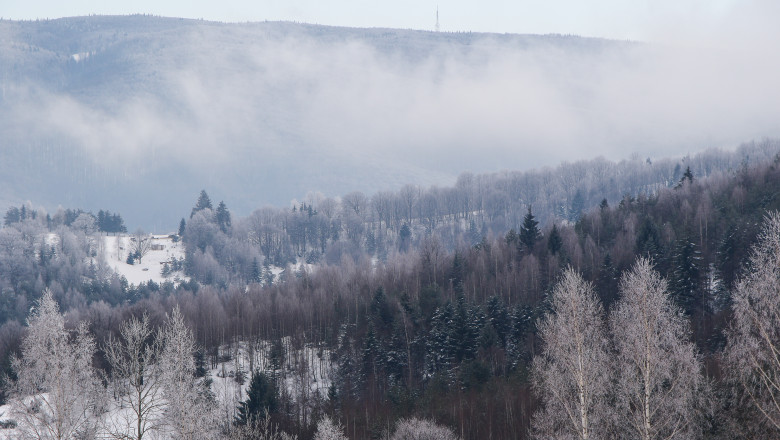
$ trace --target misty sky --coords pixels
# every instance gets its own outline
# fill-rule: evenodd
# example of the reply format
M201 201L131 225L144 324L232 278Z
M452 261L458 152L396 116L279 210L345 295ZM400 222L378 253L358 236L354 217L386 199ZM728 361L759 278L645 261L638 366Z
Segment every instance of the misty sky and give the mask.
M623 39L651 41L679 40L706 41L724 33L754 34L763 35L775 28L780 6L773 0L532 0L314 0L223 0L218 2L207 0L68 0L7 0L0 8L0 16L13 19L57 18L77 15L146 13L157 15L233 22L279 20L357 27L381 27L431 29L435 28L435 11L439 8L441 30L510 33L555 33Z
M217 195L234 193L237 184L252 179L258 198L245 197L245 212L267 203L279 204L315 189L330 195L395 188L404 183L450 185L461 171L490 172L506 169L520 170L601 156L618 161L630 157L679 157L711 147L733 148L742 142L780 137L780 83L777 79L780 45L780 2L773 0L705 0L590 1L548 0L482 1L426 0L364 1L352 0L180 1L86 1L7 0L0 4L0 17L16 19L138 13L233 22L283 20L330 25L433 29L438 4L442 31L476 31L518 33L557 33L655 42L651 44L610 44L611 50L598 51L599 41L558 38L544 38L526 48L485 35L481 44L446 43L468 35L403 32L420 46L381 48L388 43L366 37L320 39L322 33L350 33L342 30L303 32L303 26L269 24L224 26L208 22L190 22L178 32L127 37L128 44L100 46L97 32L79 35L78 51L110 54L90 61L112 73L100 78L101 69L65 69L64 73L90 87L59 90L56 75L38 74L38 82L2 83L10 118L5 124L21 133L36 132L43 138L66 139L114 176L137 176L156 186L154 163L176 163L176 169L197 177L179 190L188 197L205 187ZM0 39L10 60L39 59L48 51L18 51L26 45ZM18 193L9 201L38 200L36 194ZM111 55L130 61L131 70L112 62ZM265 27L289 29L275 35ZM99 206L124 213L123 206ZM274 172L299 166L297 173ZM235 199L228 199L230 207L240 207ZM57 54L70 61L72 52Z

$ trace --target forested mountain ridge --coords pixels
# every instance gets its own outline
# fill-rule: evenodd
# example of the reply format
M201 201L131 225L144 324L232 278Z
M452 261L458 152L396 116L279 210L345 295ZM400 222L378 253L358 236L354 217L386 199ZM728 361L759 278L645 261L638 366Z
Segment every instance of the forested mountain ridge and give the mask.
M732 146L757 136L776 136L772 125L762 125L774 111L762 106L743 106L760 91L761 103L774 101L760 69L751 69L751 87L732 87L745 93L737 98L725 94L728 82L690 80L698 74L728 73L734 64L710 53L667 53L668 47L559 35L515 35L342 28L293 23L224 23L145 16L93 16L34 21L0 21L0 176L0 207L34 201L53 213L58 205L123 212L128 223L159 233L173 230L193 194L206 187L214 198L227 201L236 215L246 216L261 205L282 206L312 190L332 197L356 190L368 195L380 190L396 190L405 184L449 186L455 184L465 162L476 175L505 170L525 170L602 156L613 162L638 154L642 160L703 151L710 147ZM719 96L695 119L698 101L675 106L657 104L684 96ZM660 71L669 87L646 89ZM717 119L739 107L745 118ZM713 64L697 65L698 60L713 60Z
M3 305L17 311L0 329L3 350L17 351L24 329L19 323L46 285L65 311L69 326L85 318L98 346L97 367L108 368L103 349L127 317L147 314L151 326L163 326L176 304L202 351L199 362L216 366L243 350L261 349L273 341L280 357L305 347L320 351L333 379L327 395L277 391L272 418L286 431L309 439L319 413L326 412L345 424L350 438L371 438L404 417L430 417L453 428L463 438L526 438L544 388L531 389L533 362L549 348L549 327L536 325L560 305L552 299L563 270L569 267L591 285L604 317L624 308L627 275L662 286L663 298L680 312L675 319L676 337L691 335L681 347L696 354L688 371L694 379L702 374L725 398L713 401L703 414L698 402L685 403L686 432L726 437L771 438L770 427L727 379L722 358L737 292L745 292L735 280L750 278L749 250L756 242L768 212L780 210L780 169L776 158L750 164L742 160L733 171L701 177L683 166L678 180L589 209L573 223L560 218L542 225L528 209L510 231L487 229L484 235L476 225L489 217L474 209L446 215L438 221L451 224L454 246L435 228L427 231L424 219L400 210L400 227L383 258L347 221L325 242L339 257L328 261L328 249L315 267L288 271L268 284L262 236L239 236L244 219L231 216L225 203L213 203L204 190L184 219L182 231L187 250L185 270L202 283L130 286L89 264L92 251L84 233L85 217L74 226L54 223L59 238L49 253L38 250L42 216L8 224L0 232L7 258L0 259L5 284ZM283 216L290 226L296 216L309 220L324 214L322 206L306 205L269 213ZM334 209L359 216L365 199L345 197ZM306 376L294 368L267 372L289 383ZM370 221L369 213L363 230L393 230L393 221ZM294 255L307 256L305 241L290 240ZM258 231L281 237L268 222ZM245 276L241 262L254 252ZM712 396L704 386L700 395ZM648 263L635 263L642 256Z
M232 24L136 15L76 17L35 21L0 21L0 111L4 135L0 158L3 181L0 203L17 205L32 199L53 209L58 203L95 210L99 207L130 207L128 219L149 229L171 227L177 219L153 214L173 202L178 210L187 206L180 201L205 184L222 197L232 193L247 201L234 207L244 214L262 204L283 204L313 188L332 195L355 189L369 192L406 183L452 183L460 165L437 166L439 152L424 158L419 147L414 161L386 150L392 145L368 137L349 108L334 109L331 94L342 93L337 101L357 105L387 106L385 97L375 96L356 102L351 85L368 86L367 71L387 87L398 87L414 76L432 84L453 78L453 68L477 69L477 63L496 58L496 52L509 50L532 61L532 52L541 46L589 57L619 47L624 43L574 37L430 32L388 29L357 29L279 22ZM497 169L495 158L482 157L476 170ZM405 154L414 151L409 144L392 146ZM355 135L345 137L342 128L352 126ZM397 118L389 108L381 110L390 118ZM340 119L326 118L320 113L338 114ZM517 161L517 167L539 164Z

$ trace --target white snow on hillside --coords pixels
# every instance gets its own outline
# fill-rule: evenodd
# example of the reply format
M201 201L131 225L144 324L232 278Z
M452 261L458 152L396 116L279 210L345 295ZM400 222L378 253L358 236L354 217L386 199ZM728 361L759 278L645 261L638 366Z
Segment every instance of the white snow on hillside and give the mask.
M130 284L137 285L151 280L157 283L168 281L178 282L187 279L181 271L175 272L165 278L162 273L164 263L184 258L184 246L180 241L176 242L169 235L152 235L151 248L141 261L131 265L127 263L127 258L130 251L132 236L124 235L101 236L100 246L100 252L108 266L120 275L125 276Z

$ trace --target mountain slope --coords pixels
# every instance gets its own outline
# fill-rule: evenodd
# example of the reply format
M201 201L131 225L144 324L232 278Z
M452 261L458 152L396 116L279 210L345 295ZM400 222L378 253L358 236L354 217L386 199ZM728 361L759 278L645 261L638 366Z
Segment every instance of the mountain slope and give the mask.
M744 115L749 127L720 124L708 112L719 116L730 101L717 105L693 122L686 115L694 114L707 87L670 109L664 99L697 82L684 75L680 81L667 77L680 68L680 62L671 63L663 50L638 44L563 36L506 35L342 28L279 22L233 24L144 16L95 16L31 22L0 21L0 143L0 206L27 200L52 208L59 204L122 212L129 225L161 231L173 229L178 221L169 213L185 211L193 194L204 188L243 215L264 204L285 204L313 189L335 196L355 189L369 193L406 184L452 184L461 171L490 172L502 169L522 169L600 155L617 160L639 150L643 156L680 154L711 146L732 145L752 137L773 135L763 120ZM670 83L668 88L654 86L655 79Z

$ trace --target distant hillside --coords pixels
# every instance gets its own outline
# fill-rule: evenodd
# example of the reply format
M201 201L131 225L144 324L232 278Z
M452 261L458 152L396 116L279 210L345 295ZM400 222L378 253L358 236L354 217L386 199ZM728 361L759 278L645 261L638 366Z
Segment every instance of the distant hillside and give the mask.
M29 22L0 20L0 208L28 200L52 210L58 205L121 211L130 227L165 232L175 229L179 213L187 210L193 194L206 187L215 199L225 199L239 215L266 204L284 205L314 189L333 196L355 191L395 190L404 184L451 185L463 170L478 173L525 169L602 155L619 160L637 152L642 157L679 156L713 146L732 146L755 137L772 135L759 128L733 133L727 124L694 124L669 112L697 113L689 106L669 106L645 75L657 75L658 50L639 44L565 36L508 35L342 28L279 22L232 24L146 16L93 16ZM652 101L663 105L658 117ZM641 106L640 113L624 106Z

